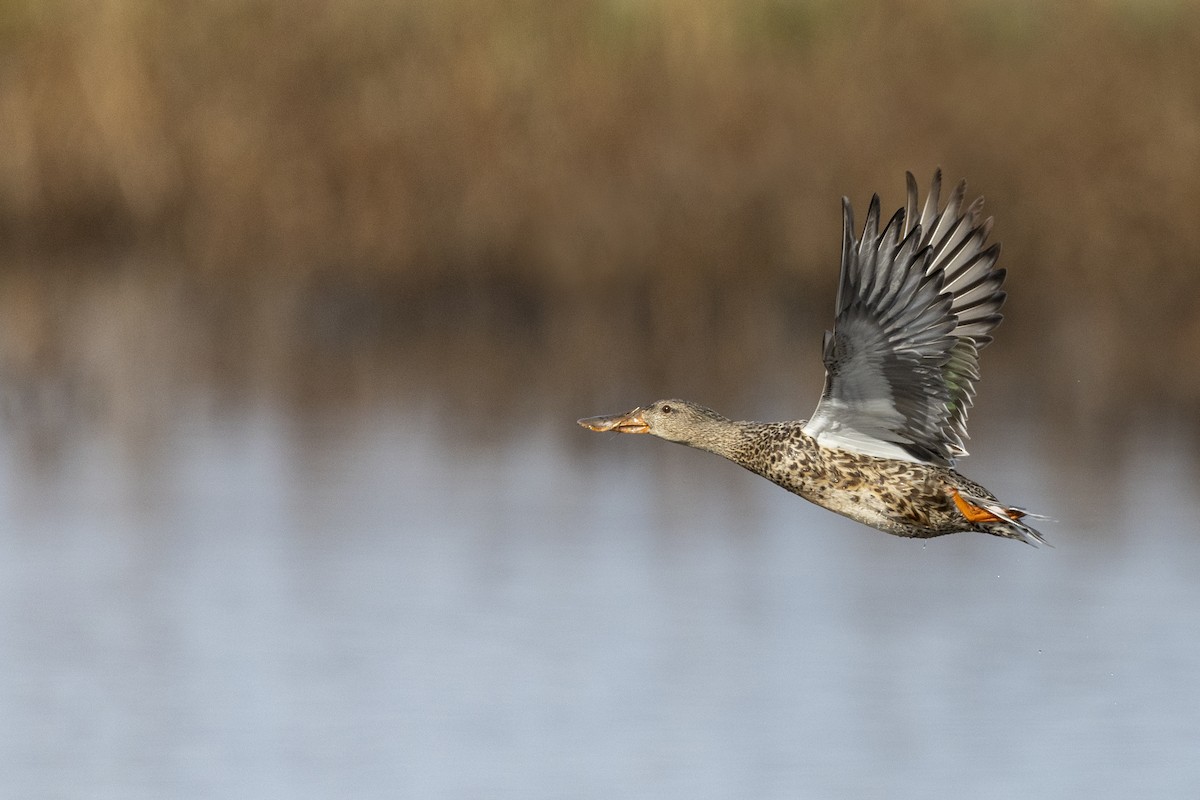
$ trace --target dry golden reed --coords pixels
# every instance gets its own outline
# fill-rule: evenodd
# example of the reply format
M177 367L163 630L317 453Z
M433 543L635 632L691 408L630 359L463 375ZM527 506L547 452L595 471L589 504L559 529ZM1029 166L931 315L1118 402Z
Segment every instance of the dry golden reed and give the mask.
M1200 401L1198 370L1178 368L1200 357L1200 109L1200 7L1183 1L993 2L780 0L309 2L126 3L110 0L9 3L0 13L0 248L10 264L65 253L139 253L188 280L230 290L359 291L385 298L404 331L427 333L471 323L508 333L529 330L582 357L594 357L607 324L631 325L650 355L667 359L673 348L736 361L746 337L785 330L790 313L831 307L843 193L862 209L873 191L898 208L907 168L925 185L936 164L987 196L1014 296L1004 336L1026 340L1032 369L1068 391L1082 380L1149 386L1180 402Z

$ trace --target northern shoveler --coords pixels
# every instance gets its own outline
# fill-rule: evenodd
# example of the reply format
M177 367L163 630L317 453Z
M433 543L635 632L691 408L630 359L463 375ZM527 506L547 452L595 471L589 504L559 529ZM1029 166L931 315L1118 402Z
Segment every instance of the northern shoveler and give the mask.
M595 431L644 433L716 453L825 508L893 535L924 538L971 530L1035 544L1046 540L1023 520L1039 516L1000 502L990 491L954 470L954 458L965 455L966 422L979 374L979 354L1002 319L1004 269L995 268L1000 244L986 245L993 221L981 218L982 197L964 208L966 181L959 184L943 210L938 207L942 173L938 169L922 209L918 212L918 189L911 173L907 173L907 202L879 233L880 205L878 194L871 199L862 238L855 240L851 203L843 198L843 242L834 331L825 333L823 356L827 379L819 402L810 420L769 423L734 421L696 403L666 399L619 415L582 418L578 424Z

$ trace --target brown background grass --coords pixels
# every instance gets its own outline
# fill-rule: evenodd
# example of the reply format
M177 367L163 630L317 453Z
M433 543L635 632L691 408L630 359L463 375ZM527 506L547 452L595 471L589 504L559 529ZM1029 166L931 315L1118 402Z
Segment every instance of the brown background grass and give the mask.
M1200 71L1200 9L1184 2L799 2L792 0L522 1L134 3L62 0L0 6L0 249L8 358L70 362L60 302L74 284L105 287L87 302L95 318L122 317L132 342L157 318L168 336L186 339L198 325L222 352L254 351L251 340L337 339L360 351L380 337L447 348L427 359L460 370L528 371L552 362L565 383L595 387L636 353L649 385L676 375L740 381L763 356L758 343L799 341L817 369L815 334L795 321L815 312L819 331L832 304L843 193L861 210L874 190L898 208L907 168L925 185L936 164L986 195L1010 274L1005 375L1031 375L1051 405L1118 416L1133 397L1191 411L1200 401Z

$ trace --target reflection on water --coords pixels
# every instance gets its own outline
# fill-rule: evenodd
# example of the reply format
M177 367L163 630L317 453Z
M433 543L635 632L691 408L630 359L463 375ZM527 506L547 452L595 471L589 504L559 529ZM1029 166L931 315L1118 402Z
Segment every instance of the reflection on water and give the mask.
M710 456L642 438L597 437L575 428L571 419L593 409L562 409L562 420L482 443L447 434L446 418L387 406L333 417L248 404L234 414L183 414L135 447L107 432L77 432L52 459L37 460L19 427L9 424L0 443L4 520L0 543L0 771L12 796L229 797L599 798L1181 796L1199 784L1200 641L1193 635L1199 609L1196 467L1191 453L1166 438L1137 440L1116 474L1092 486L1087 467L1072 465L1072 495L1063 495L1059 468L1012 431L981 426L969 472L1006 496L1063 519L1045 527L1054 550L965 535L922 543L873 534Z

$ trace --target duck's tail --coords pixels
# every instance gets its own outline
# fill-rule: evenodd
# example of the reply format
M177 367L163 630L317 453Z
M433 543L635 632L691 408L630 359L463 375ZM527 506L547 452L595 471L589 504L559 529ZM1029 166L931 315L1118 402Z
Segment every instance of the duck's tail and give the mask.
M955 504L967 520L981 525L988 533L1025 542L1033 546L1044 545L1050 546L1041 533L1027 524L1025 519L1049 520L1049 517L1033 513L1019 507L1002 506L994 499L965 494L955 490L953 494Z
M1049 520L1050 518L1042 515L1031 513L1024 509L1016 507L1003 507L992 504L983 506L998 518L995 524L1003 532L995 531L1006 537L1017 539L1033 546L1044 545L1053 547L1046 540L1040 532L1026 523L1026 519Z

